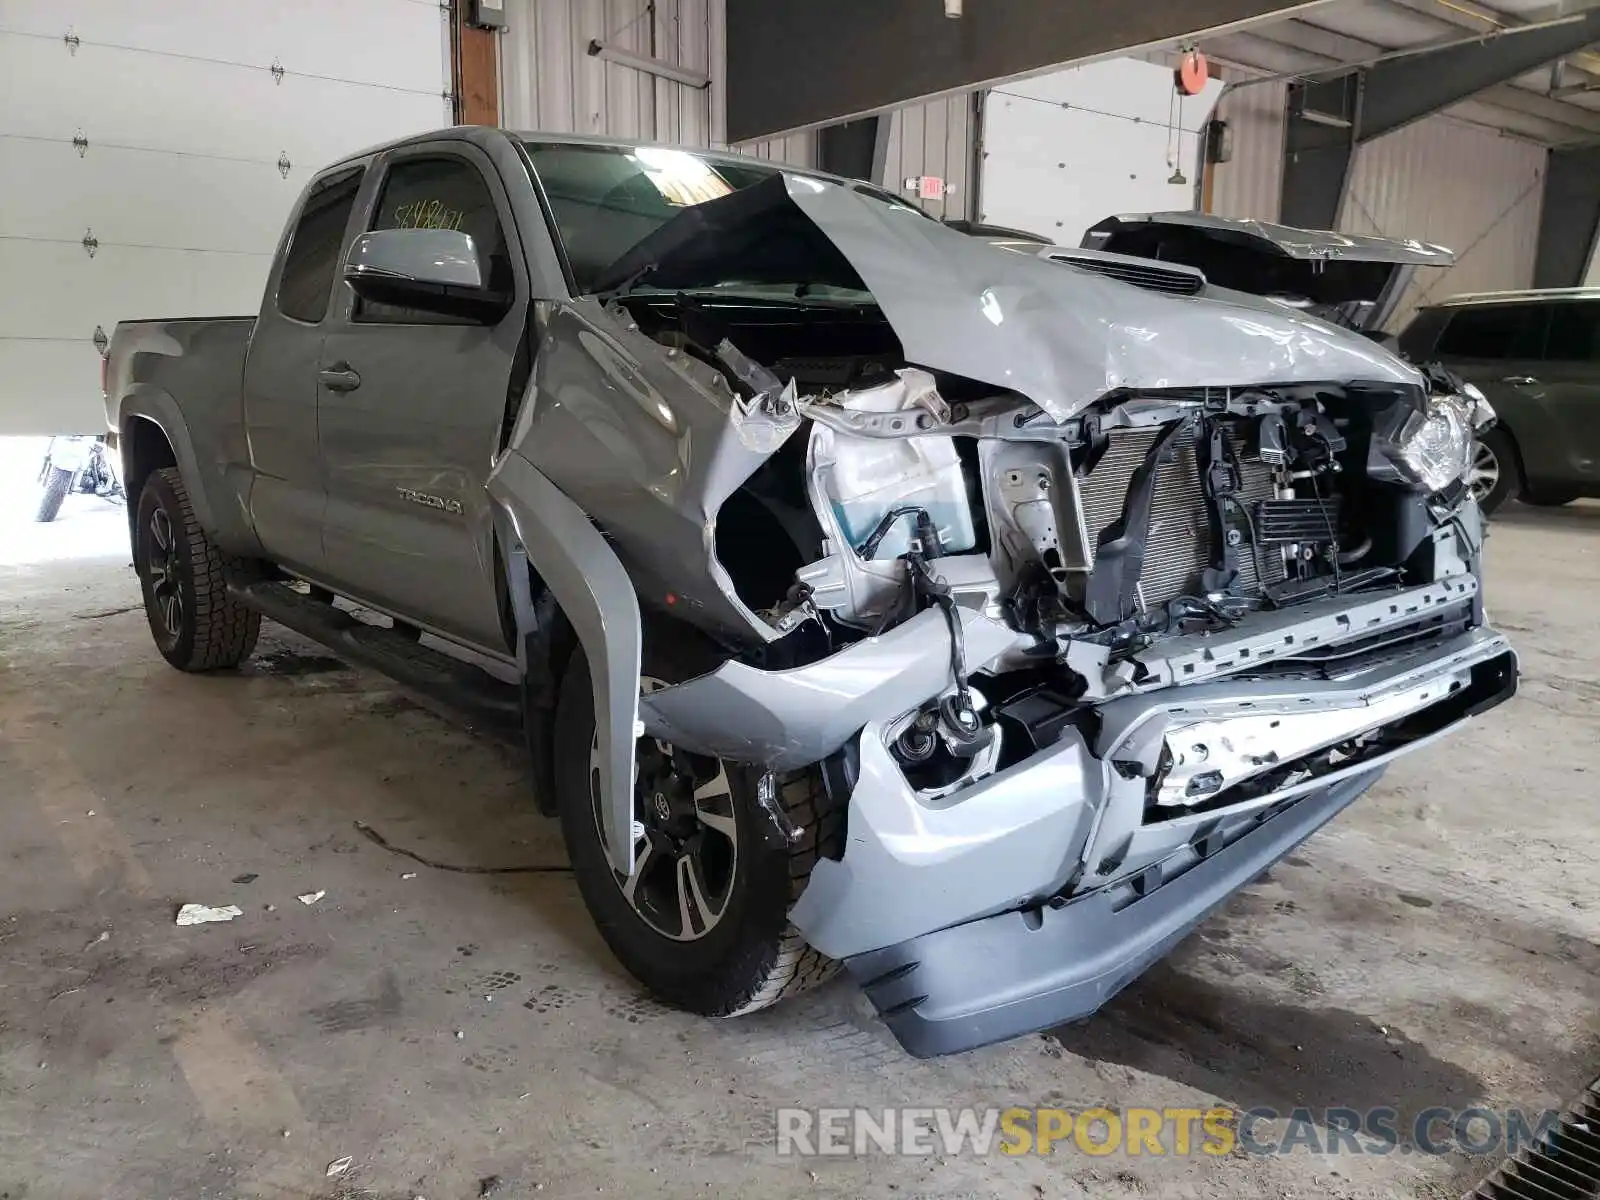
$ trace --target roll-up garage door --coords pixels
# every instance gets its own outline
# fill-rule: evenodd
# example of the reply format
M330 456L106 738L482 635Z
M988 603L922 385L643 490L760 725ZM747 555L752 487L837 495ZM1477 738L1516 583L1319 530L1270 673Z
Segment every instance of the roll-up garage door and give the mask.
M87 432L105 428L99 381L100 348L119 319L255 312L285 215L309 176L329 161L379 141L450 123L448 23L435 0L240 0L200 5L169 0L0 0L0 434Z

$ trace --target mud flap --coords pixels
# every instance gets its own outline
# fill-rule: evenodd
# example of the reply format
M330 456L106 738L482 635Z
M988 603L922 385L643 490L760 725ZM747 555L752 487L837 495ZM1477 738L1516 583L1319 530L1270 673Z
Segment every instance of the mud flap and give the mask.
M488 478L487 491L507 514L530 563L555 596L583 647L591 675L600 758L601 813L609 860L616 871L632 874L633 772L642 640L641 619L633 584L613 551L583 511L517 452L504 453Z

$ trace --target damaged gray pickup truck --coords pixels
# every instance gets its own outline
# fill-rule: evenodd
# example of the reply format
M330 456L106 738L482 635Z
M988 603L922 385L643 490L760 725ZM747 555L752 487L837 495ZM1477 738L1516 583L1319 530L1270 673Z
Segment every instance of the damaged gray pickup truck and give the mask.
M579 888L607 942L630 971L666 1001L706 1015L749 1012L845 967L912 1054L947 1054L1090 1014L1227 899L1363 793L1390 762L1513 694L1515 653L1485 622L1479 571L1483 526L1465 483L1474 429L1491 415L1471 390L1285 298L1218 289L1193 267L1111 254L1079 266L985 245L868 186L728 155L479 129L440 131L350 157L314 178L288 224L258 316L120 323L108 352L108 408L123 460L136 565L157 647L184 671L232 667L251 653L263 614L479 716L526 732L540 803L559 815Z

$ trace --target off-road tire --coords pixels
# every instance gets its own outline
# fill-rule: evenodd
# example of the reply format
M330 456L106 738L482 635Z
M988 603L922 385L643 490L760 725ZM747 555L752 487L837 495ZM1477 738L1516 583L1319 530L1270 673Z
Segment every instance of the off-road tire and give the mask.
M557 703L555 749L556 796L566 844L580 892L602 936L624 967L656 996L672 1006L700 1014L723 1017L754 1012L833 977L840 965L809 946L787 917L821 856L839 857L843 846L843 808L829 797L817 767L778 776L778 804L800 837L785 846L772 818L755 800L759 772L727 763L737 814L739 845L734 891L725 914L705 936L695 941L674 941L654 930L624 898L612 872L597 828L589 779L589 752L595 728L593 695L587 660L580 648L573 653L565 671ZM672 683L705 671L685 663L682 650L645 641L643 674Z
M52 468L50 475L45 484L35 518L38 523L52 522L58 514L70 487L73 475L72 471L60 468Z
M245 571L247 562L220 550L203 531L196 518L183 480L177 468L165 468L150 474L140 492L135 540L135 562L140 579L147 618L158 649L171 665L186 672L200 672L235 667L253 653L260 631L261 615L237 601L227 592L226 582L232 573ZM148 564L152 548L151 520L157 508L164 510L176 540L178 579L185 603L176 637L167 632L155 598Z

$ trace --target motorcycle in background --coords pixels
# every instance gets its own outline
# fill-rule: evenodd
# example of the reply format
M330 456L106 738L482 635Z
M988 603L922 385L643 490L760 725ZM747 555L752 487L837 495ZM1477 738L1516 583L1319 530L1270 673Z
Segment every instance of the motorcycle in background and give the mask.
M55 519L68 493L94 494L114 503L123 502L124 493L106 450L104 437L93 435L65 435L51 438L39 477L43 492L36 515L36 522L47 523Z

